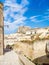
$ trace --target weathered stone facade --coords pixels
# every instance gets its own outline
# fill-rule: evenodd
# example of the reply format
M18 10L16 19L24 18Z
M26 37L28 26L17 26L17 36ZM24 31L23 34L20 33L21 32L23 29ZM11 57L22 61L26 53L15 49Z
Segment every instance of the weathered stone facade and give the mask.
M4 54L3 53L4 41L4 28L3 17L3 5L4 4L0 3L0 55Z

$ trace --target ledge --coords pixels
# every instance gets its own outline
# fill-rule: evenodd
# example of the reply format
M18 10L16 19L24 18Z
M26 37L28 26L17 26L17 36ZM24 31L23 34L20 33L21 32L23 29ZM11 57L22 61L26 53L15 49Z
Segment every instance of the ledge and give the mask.
M24 55L19 54L19 58L23 65L36 65L30 61L29 62L29 58L28 60Z

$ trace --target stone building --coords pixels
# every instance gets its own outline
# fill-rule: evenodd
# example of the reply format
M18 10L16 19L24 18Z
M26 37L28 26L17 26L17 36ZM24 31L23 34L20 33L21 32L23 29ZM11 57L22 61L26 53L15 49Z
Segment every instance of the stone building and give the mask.
M3 5L4 4L0 3L0 55L4 54L3 53L4 41L4 28L3 25L4 27L3 18Z
M34 51L33 52L33 62L38 65L49 65L49 57L47 56L46 49L46 44L49 43L49 40L38 40L34 42L33 47Z

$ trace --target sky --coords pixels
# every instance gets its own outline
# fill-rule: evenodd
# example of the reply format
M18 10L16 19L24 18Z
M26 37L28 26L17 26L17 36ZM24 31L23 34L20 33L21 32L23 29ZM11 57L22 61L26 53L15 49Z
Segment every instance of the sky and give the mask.
M32 28L36 28L37 27L38 28L49 27L49 0L1 0L3 1L0 0L0 2L3 2L4 6L4 10L3 8L4 12L3 10L4 14L4 26L5 24L4 29L4 33L7 34L15 33L17 30L19 26L27 26Z

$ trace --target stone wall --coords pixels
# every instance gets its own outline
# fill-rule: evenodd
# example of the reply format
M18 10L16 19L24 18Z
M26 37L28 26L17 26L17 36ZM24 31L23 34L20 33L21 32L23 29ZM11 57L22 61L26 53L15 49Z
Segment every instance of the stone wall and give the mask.
M3 53L4 41L4 30L3 25L4 27L3 23L4 25L3 20L3 5L4 4L0 3L0 55L4 54Z
M45 51L46 47L46 43L49 43L49 40L40 40L42 41L38 41L34 42L33 47L34 48L33 55L33 59L32 59L34 63L43 64L47 64L45 63L49 64L49 58L47 56Z
M46 44L47 42L48 44L49 40L37 40L33 43L29 43L31 44L26 43L22 43L18 42L16 46L15 44L15 48L17 52L21 54L21 53L27 57L27 58L31 59L32 62L41 64L45 63L49 63L49 59L46 55L45 48L46 48Z

